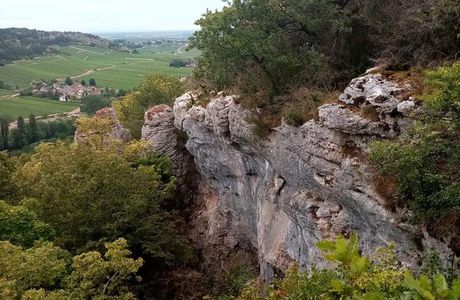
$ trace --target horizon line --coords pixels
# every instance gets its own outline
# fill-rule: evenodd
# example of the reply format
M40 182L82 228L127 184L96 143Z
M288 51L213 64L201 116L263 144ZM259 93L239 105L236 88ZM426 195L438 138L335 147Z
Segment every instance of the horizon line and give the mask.
M42 29L26 27L21 27L11 26L9 27L0 27L0 29L24 29L42 31L46 31L51 32L49 31L66 32L77 32L94 34L97 33L139 33L162 32L177 32L194 31L199 30L199 27L193 28L188 28L168 29L146 29L130 30L132 29L124 30L100 30L102 31L94 30L90 30L86 31L71 29L72 30L66 29L59 29L61 30L53 29Z

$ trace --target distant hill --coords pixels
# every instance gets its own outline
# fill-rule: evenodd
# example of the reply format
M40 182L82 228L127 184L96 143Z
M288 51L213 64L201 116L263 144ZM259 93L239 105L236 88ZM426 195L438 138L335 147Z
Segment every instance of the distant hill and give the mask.
M0 29L0 65L10 63L15 60L26 58L31 58L42 55L50 54L56 52L55 46L86 45L129 51L127 47L118 43L114 43L107 39L102 38L96 35L77 32L65 32L32 30L24 28L8 28L6 29Z

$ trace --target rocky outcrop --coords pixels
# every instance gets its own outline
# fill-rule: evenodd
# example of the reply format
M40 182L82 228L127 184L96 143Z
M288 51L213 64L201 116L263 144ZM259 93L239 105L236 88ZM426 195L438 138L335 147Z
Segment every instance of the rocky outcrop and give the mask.
M407 266L416 266L420 251L420 241L415 228L405 224L401 224L393 213L386 209L386 199L377 193L372 181L373 175L366 163L369 142L375 139L396 137L412 122L406 117L418 109L415 101L402 98L404 89L376 74L355 79L340 97L338 103L322 105L318 110L319 120L311 120L298 128L290 126L283 122L281 126L274 128L266 139L261 139L253 133L253 125L249 121L249 113L238 104L235 96L218 96L205 107L193 106L194 95L188 93L176 99L173 110L163 107L146 114L146 125L143 131L145 137L158 136L152 141L170 141L171 145L158 146L165 153L170 153L166 149L174 144L171 122L178 129L186 132L188 138L186 146L202 179L202 189L200 207L190 220L193 236L201 242L203 251L211 251L205 247L223 248L228 254L232 248L255 248L263 277L271 277L277 270L284 271L292 262L297 262L304 268L325 264L315 246L317 241L353 232L359 233L362 251L368 254L376 248L392 242L396 243L398 256ZM204 258L215 262L221 258L216 254Z
M184 146L187 138L187 136L176 128L174 124L174 114L171 107L163 104L152 107L145 112L144 120L144 124L142 128L142 139L150 142L157 153L167 156L171 159L172 166L176 177L180 193L184 201L188 202L196 184L197 186L198 175L195 170L192 157L186 150Z
M125 143L131 140L131 134L129 130L124 127L119 121L117 117L116 112L113 108L103 108L96 112L94 117L98 119L104 119L108 121L110 127L110 131L108 134L110 137L121 141ZM75 142L82 140L89 136L93 134L100 134L100 132L96 132L97 128L92 128L88 131L81 128L77 128L74 137Z

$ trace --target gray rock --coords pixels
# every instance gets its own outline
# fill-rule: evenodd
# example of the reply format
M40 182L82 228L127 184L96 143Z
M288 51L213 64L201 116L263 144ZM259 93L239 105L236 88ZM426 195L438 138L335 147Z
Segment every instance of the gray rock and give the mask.
M397 217L385 208L386 199L378 194L372 182L373 175L365 160L369 141L384 137L395 137L401 116L392 117L400 101L393 96L401 90L397 85L382 79L377 75L369 75L354 80L340 97L342 104L328 104L319 108L319 121L312 120L297 128L284 124L274 129L267 139L262 140L253 134L253 124L248 123L250 113L235 102L236 97L221 94L211 101L207 107L192 107L193 95L189 93L176 99L173 110L175 127L186 132L188 138L186 147L193 157L197 169L203 180L201 184L207 192L202 194L203 200L190 224L195 236L209 260L217 259L216 249L238 248L247 243L257 251L262 275L267 278L273 276L275 270L285 270L291 263L296 262L306 269L326 265L315 245L317 241L355 232L359 234L363 253L369 254L379 247L395 241L398 256L407 266L415 267L421 251L415 243L416 228L396 222ZM365 102L379 110L379 121L368 120L346 106L358 106Z
M345 90L343 94L340 95L339 100L347 104L354 105L359 107L361 104L366 103L370 104L376 107L377 112L386 114L391 113L396 110L399 100L394 96L402 91L401 90L398 85L382 78L380 74L372 74L353 79L350 84Z
M360 116L354 113L343 105L331 104L321 106L318 110L319 123L330 129L339 131L345 133L356 135L365 135L392 138L398 135L398 133L393 126L389 126L388 122L378 121L374 121Z
M414 110L416 106L415 102L411 100L406 100L408 101L403 101L397 104L397 111L403 115L404 116L408 117Z
M157 153L170 157L175 177L176 175L179 192L185 202L190 201L191 195L190 185L195 184L196 176L192 158L188 152L184 148L186 136L178 131L174 124L174 114L171 107L163 104L151 107L145 114L144 119L144 124L142 128L142 139L150 142Z

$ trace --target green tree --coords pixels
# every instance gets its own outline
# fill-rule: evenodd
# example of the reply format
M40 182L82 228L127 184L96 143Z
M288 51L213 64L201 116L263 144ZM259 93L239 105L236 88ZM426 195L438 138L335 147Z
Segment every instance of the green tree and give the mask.
M77 256L73 258L72 269L69 286L73 296L75 296L79 299L134 299L134 296L128 290L130 281L134 279L140 280L140 278L135 276L139 269L143 264L142 258L134 259L130 258L131 253L127 248L128 245L126 239L120 239L112 243L106 243L105 246L107 250L104 257L98 252L94 251L85 253Z
M147 255L171 261L177 258L182 258L187 255L186 248L181 240L165 219L166 214L160 207L171 196L176 182L172 176L168 164L164 164L164 159L156 158L151 149L142 148L145 159L139 162L130 155L125 150L132 149L132 145L123 146L107 137L99 138L105 135L101 132L95 137L90 137L75 144L65 144L61 142L39 145L33 155L17 172L25 196L37 199L36 209L39 217L56 229L56 243L68 249L75 250L80 249L91 242L97 242L102 239L112 240L122 236L127 238L132 248ZM107 129L105 125L96 130L110 130L110 122ZM120 155L120 151L125 152L129 156ZM92 126L88 131L95 132Z
M89 114L93 114L100 109L107 107L110 105L110 100L107 98L103 96L99 96L95 95L96 96L87 96L82 98L80 108L81 112Z
M80 84L84 86L86 85L86 81L85 80L81 80Z
M5 202L0 200L0 240L7 240L16 245L28 248L32 247L35 241L43 240L48 241L52 239L54 235L54 232L51 227L38 219L37 215L28 208L22 205L16 206L10 205Z
M94 79L89 79L89 85L92 86L96 86L96 80Z
M118 117L125 127L127 127L135 138L140 138L141 130L144 120L144 112L151 106L161 104L169 104L173 103L174 99L183 93L183 87L180 81L176 78L163 75L150 75L136 87L134 91L121 99L113 103L113 107L115 108Z
M141 279L136 274L143 263L142 258L134 259L130 258L131 253L127 248L127 242L123 239L119 239L111 243L105 243L106 250L103 256L100 252L94 251L86 252L72 258L68 252L49 243L40 243L29 249L23 249L6 241L0 242L0 296L4 299L45 300L83 300L87 299L112 300L116 299L123 300L135 300L134 296L130 291L130 284L134 281Z
M12 200L16 198L18 191L18 187L13 179L16 166L15 162L9 156L6 152L0 152L0 199L8 200Z
M3 144L3 150L7 150L9 147L9 127L10 123L8 119L6 118L0 118L0 134L2 138Z
M11 136L11 137L13 141L13 147L16 149L20 149L27 144L27 136L26 127L23 116L19 116L17 120L17 129L12 131Z
M349 30L349 21L346 14L332 1L318 0L276 1L256 0L236 0L221 11L209 11L195 23L201 27L191 39L190 47L195 47L203 53L198 60L198 66L195 71L195 76L220 89L233 86L236 81L239 91L251 95L266 93L269 99L274 95L284 93L290 86L317 83L331 82L330 65L338 70L342 68L340 58L343 52L343 45L333 41L340 40Z
M69 86L73 84L73 80L69 77L66 77L64 82L66 85L70 85Z
M41 289L39 288L52 289L58 288L63 285L63 281L68 274L68 268L71 256L65 251L55 246L51 243L45 243L39 244L29 249L24 249L14 245L7 241L0 241L0 285L4 294L6 292L5 286L9 286L8 293L13 295L10 299L20 299L21 294L25 291L31 289Z
M39 140L39 136L36 118L35 117L33 114L30 114L29 119L29 125L28 142L29 144L33 143Z

